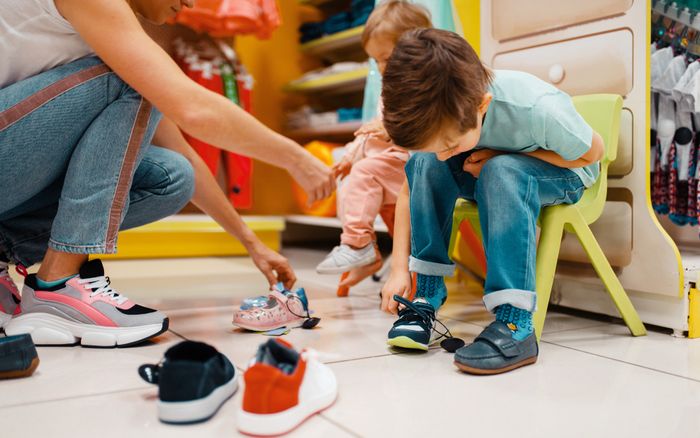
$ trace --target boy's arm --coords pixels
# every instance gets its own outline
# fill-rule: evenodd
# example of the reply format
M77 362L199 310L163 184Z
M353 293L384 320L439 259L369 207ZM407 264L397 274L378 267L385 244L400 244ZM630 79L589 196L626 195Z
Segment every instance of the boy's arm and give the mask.
M572 161L567 161L560 155L552 151L541 149L531 152L525 153L525 154L536 158L562 168L578 168L587 166L601 160L604 154L604 143L601 136L597 132L593 131L591 145L588 151L579 158Z
M393 246L391 262L391 273L389 279L382 289L382 299L381 310L391 313L397 313L398 303L392 299L394 294L401 295L409 299L412 290L411 277L409 270L408 262L410 255L410 245L411 231L408 182L406 178L398 195L395 210L395 218L393 238Z

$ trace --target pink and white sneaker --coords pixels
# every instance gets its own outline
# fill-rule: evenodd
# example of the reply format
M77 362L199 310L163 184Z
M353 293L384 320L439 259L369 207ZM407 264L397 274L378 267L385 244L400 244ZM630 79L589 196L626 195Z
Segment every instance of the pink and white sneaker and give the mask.
M234 313L233 324L239 327L247 330L264 332L283 327L289 328L302 326L309 316L308 309L302 300L293 293L286 295L276 290L274 290L269 293L266 303L262 306L248 308L244 310L239 310Z
M27 333L31 335L34 343L38 345L70 345L78 343L84 346L106 347L134 345L167 331L169 320L163 313L134 303L111 288L109 277L104 276L104 268L99 258L87 262L81 267L79 275L54 288L38 289L35 273L26 277L22 294L21 313L13 318L5 328L7 336Z
M4 262L0 262L0 329L9 323L13 315L19 313L20 309L19 305L20 301L20 294L18 289L13 280L9 275L8 268L8 264Z

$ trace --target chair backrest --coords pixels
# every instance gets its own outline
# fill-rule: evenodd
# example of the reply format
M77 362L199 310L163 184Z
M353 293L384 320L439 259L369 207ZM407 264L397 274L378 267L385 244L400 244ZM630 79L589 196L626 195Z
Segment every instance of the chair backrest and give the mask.
M600 176L594 185L586 190L583 197L576 205L589 224L598 219L602 213L606 201L607 191L608 167L617 157L620 122L623 100L621 96L614 94L593 94L572 97L575 108L584 119L603 139L605 146L605 152L600 164Z

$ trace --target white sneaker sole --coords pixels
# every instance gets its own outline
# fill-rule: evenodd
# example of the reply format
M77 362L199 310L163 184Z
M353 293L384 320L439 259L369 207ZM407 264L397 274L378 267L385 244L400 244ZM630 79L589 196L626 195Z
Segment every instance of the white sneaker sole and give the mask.
M0 312L0 328L2 328L6 326L10 321L12 319L12 315L4 313L5 312Z
M269 436L282 435L292 431L307 419L331 406L335 401L337 397L337 386L333 391L319 396L303 404L275 414L255 414L244 411L240 408L237 412L237 426L239 431L245 434L260 436Z
M349 271L353 269L368 265L374 263L377 259L377 253L373 250L369 256L365 256L354 263L342 266L328 267L317 266L316 271L319 274L326 275L341 274Z
M291 328L289 329L301 327L304 323L304 319L295 319L285 323L279 324L274 324L266 326L261 326L249 325L244 322L240 322L233 321L233 325L246 330L257 332L265 332L273 330L284 327Z
M180 402L168 402L158 401L157 406L159 419L164 422L169 423L193 423L203 421L208 419L215 415L220 408L227 400L231 398L238 388L238 370L233 378L222 386L214 390L209 396L196 400Z
M132 327L106 327L89 324L78 323L47 313L27 313L13 318L5 328L6 335L30 334L35 345L74 345L78 343L84 346L101 347L125 346L142 342L167 330L168 324L167 317L162 323Z

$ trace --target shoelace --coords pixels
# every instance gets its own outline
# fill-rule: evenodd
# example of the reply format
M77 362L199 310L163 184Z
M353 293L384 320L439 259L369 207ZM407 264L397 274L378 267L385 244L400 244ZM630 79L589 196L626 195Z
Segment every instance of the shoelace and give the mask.
M106 276L101 276L87 279L78 279L78 283L85 286L87 288L92 289L91 298L96 296L103 295L114 301L119 305L127 301L127 297L116 292L110 285L110 279Z
M407 321L405 322L417 321L422 322L429 330L434 331L439 335L435 341L445 338L440 344L442 348L450 352L454 352L465 344L462 339L454 337L446 325L434 316L421 309L412 302L399 295L394 295L393 299L406 307L399 312L399 321ZM444 332L437 329L433 322L437 322L444 330Z

